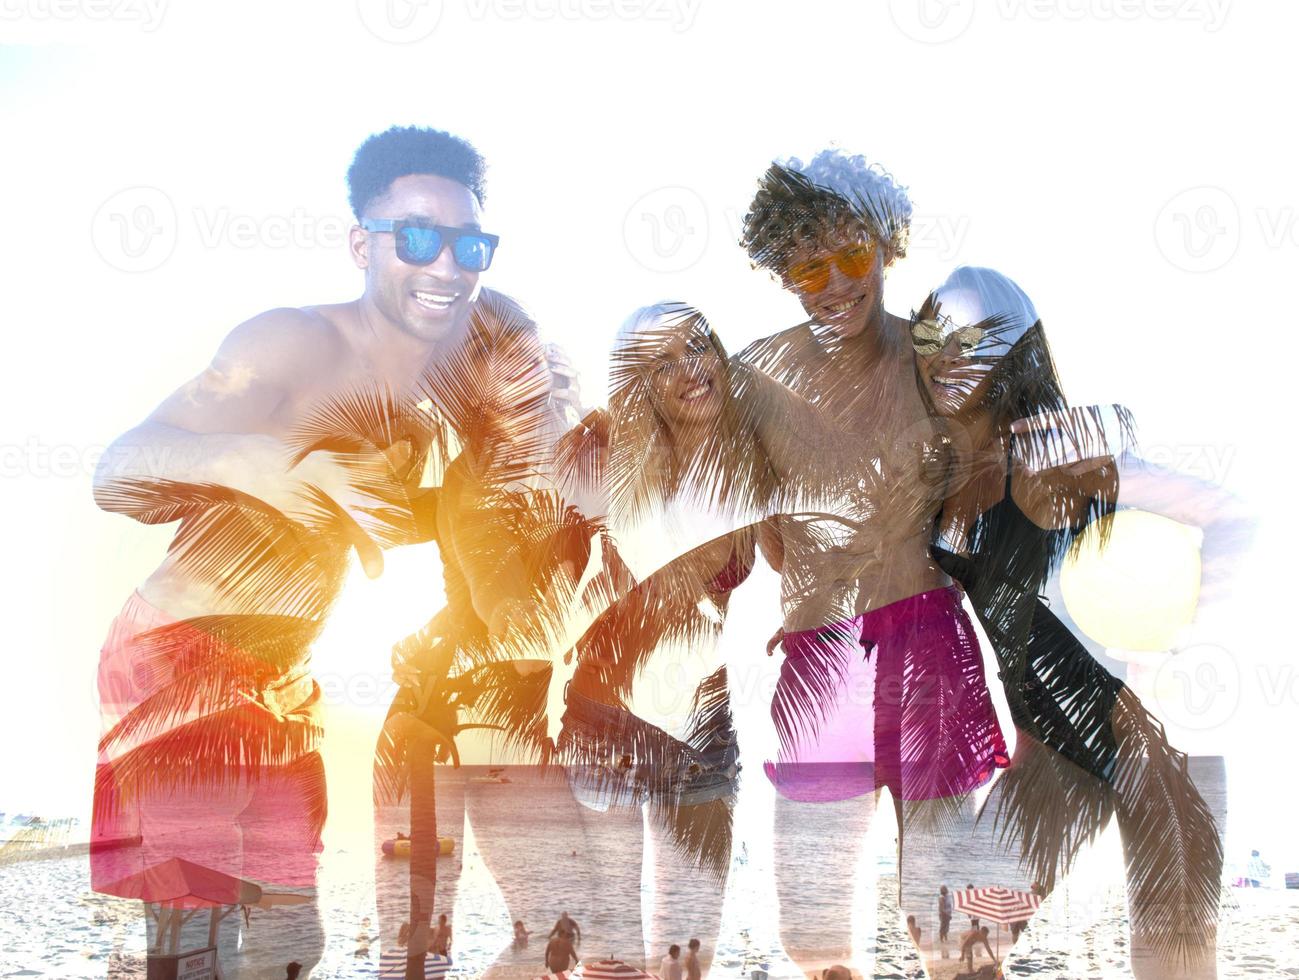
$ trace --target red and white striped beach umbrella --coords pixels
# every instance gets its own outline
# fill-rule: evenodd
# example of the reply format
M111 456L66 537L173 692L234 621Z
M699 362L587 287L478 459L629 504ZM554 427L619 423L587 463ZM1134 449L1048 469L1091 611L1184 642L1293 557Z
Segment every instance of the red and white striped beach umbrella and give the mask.
M976 918L997 924L996 944L999 956L1000 926L1028 920L1040 906L1042 897L1035 893L994 886L956 891L953 896L954 908Z
M383 980L401 980L406 976L407 956L405 950L397 949L381 953L378 976ZM424 969L425 980L439 980L449 972L453 961L448 957L430 953L425 956Z
M1041 896L1034 893L998 887L987 887L954 891L953 900L955 909L974 917L1000 925L1007 925L1029 919L1042 902Z
M661 980L656 975L650 974L624 962L615 960L604 960L596 962L583 963L573 970L570 975L575 980Z

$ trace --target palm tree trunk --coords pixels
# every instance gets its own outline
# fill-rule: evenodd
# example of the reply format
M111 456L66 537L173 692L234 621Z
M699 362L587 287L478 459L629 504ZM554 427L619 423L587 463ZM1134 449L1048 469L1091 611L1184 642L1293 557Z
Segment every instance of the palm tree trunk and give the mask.
M411 739L408 749L410 800L410 932L406 976L407 980L424 980L424 963L429 947L430 927L434 910L437 870L438 836L436 804L435 744L431 738Z

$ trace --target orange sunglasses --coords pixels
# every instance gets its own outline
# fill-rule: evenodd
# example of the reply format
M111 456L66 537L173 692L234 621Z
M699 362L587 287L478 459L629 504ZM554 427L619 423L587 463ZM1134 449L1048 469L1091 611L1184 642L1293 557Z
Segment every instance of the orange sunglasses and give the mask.
M852 246L830 255L790 265L783 276L787 285L811 292L821 292L829 286L831 265L837 265L842 274L851 278L860 278L869 273L874 264L876 244L872 242Z

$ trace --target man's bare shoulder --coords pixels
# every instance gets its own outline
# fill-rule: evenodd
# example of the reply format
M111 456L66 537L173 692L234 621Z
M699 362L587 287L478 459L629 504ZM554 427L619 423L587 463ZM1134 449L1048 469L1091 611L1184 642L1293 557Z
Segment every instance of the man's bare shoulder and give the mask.
M262 431L284 412L286 407L298 404L304 395L334 373L330 364L343 363L344 337L332 322L309 309L282 308L265 311L239 324L227 335L208 367L165 399L150 416L151 420L195 432L231 432Z
M256 368L259 377L302 378L337 360L346 350L346 342L337 319L328 315L329 307L292 308L282 307L260 313L235 327L222 344L217 360L222 365L245 364Z
M345 342L339 323L332 307L281 307L262 312L235 327L227 339L226 344L249 350L260 349L266 353L330 354Z
M806 370L809 364L823 358L824 353L813 332L807 324L799 324L753 342L732 358L734 362L746 364L778 377L784 374L801 369Z

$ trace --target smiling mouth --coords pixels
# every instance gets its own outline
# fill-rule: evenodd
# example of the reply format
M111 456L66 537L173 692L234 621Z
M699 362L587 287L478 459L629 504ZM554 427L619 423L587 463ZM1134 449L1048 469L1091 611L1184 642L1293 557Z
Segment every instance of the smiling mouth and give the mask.
M691 402L707 396L713 391L713 383L712 379L703 379L698 381L678 396L681 401L687 402Z
M948 376L933 376L930 381L934 386L947 392L962 393L972 390L975 384L974 379Z
M444 312L450 309L459 297L459 293L446 294L420 290L414 290L410 294L419 306L433 312Z
M837 319L841 318L859 306L865 298L864 294L855 298L846 300L833 304L821 307L822 315L832 319Z

